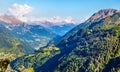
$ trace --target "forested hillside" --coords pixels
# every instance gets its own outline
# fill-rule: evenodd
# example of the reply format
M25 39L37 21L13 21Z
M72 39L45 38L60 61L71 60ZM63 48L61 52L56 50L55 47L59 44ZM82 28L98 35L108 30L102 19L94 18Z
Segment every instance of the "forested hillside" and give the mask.
M57 43L57 47L61 48L61 53L58 55L57 55L51 59L47 61L44 65L37 68L36 71L43 71L43 72L47 71L51 71L74 72L92 72L96 71L101 72L107 71L112 72L114 71L118 72L119 70L119 65L120 47L120 23L119 21L120 17L120 13L117 13L111 16L108 16L100 21L94 22L89 26L88 27L79 29L78 32L66 39L61 41L58 45ZM52 64L54 64L53 66L49 66Z

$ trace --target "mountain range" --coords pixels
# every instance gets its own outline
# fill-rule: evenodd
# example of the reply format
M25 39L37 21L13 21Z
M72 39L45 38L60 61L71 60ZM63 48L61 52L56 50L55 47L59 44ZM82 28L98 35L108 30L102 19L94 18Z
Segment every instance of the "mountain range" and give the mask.
M41 26L43 25L37 23L36 25L36 22L28 23L23 22L13 16L9 15L4 14L6 15L1 15L0 18L0 26L3 27L10 33L17 38L18 38L23 41L28 43L32 48L39 49L41 47L46 46L48 42L54 39L54 40L58 38L60 38L60 36L64 35L64 34L75 26L74 24L65 24L61 26L56 26L58 25L54 26L50 26L53 24L48 24L50 25L48 29L48 27Z
M103 9L93 14L89 19L82 23L78 25L68 32L62 37L56 41L47 45L47 46L40 49L35 54L31 55L26 55L18 58L14 60L10 63L12 68L17 71L21 71L20 67L21 68L27 70L32 69L36 72L119 72L120 70L120 65L119 67L120 61L120 14L119 10L113 9Z
M8 15L4 15L0 16L0 57L3 59L0 62L0 65L4 64L2 63L1 62L5 62L4 59L8 59L7 61L8 63L10 59L10 66L11 71L26 72L119 72L120 70L120 65L119 67L120 61L120 11L115 9L103 9L93 14L89 19L82 23L76 26L75 24L69 23L71 24L56 25L52 25L52 24L48 22L42 23L43 24L34 22L28 23L23 22L13 16ZM5 71L6 67L2 70Z

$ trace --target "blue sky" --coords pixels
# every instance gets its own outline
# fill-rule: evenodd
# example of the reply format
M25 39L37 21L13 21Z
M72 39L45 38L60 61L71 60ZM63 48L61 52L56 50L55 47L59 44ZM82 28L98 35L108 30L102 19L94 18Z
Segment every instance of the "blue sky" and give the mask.
M8 10L6 10L14 4L14 3L21 4L26 4L33 8L32 12L30 13L29 14L29 15L39 17L49 17L58 16L62 17L71 16L76 19L79 19L81 17L88 17L90 16L95 12L101 9L109 8L120 9L120 1L118 0L0 0L0 13L8 13Z

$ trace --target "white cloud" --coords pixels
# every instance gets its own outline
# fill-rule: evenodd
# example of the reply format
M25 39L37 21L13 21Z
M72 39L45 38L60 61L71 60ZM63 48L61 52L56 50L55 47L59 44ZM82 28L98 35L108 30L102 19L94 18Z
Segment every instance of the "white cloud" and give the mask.
M77 19L74 19L74 18L70 16L64 17L63 18L59 16L53 16L55 17L47 18L44 17L38 18L31 17L30 20L30 21L34 21L32 22L37 21L40 23L48 22L53 24L54 25L58 25L69 24L73 23L74 24L79 24L87 20L89 17L81 17Z
M69 16L65 18L65 22L70 23L74 23L74 21L72 17L70 16Z
M16 4L13 4L11 8L8 8L8 11L13 15L21 20L26 20L25 14L26 15L31 12L33 8L26 4L23 4L23 5L15 3Z
M73 23L74 25L76 23L72 17L70 16L65 17L63 18L59 16L54 16L50 18L43 17L37 18L33 17L29 17L29 22L36 22L40 24L42 23L46 23L46 22L50 23L54 25L60 25Z
M45 24L46 22L50 23L54 25L60 25L73 23L74 24L78 24L86 20L86 18L82 17L79 19L74 19L70 16L65 17L63 18L59 16L54 16L49 18L43 17L35 18L37 17L31 17L33 16L29 17L31 16L25 16L30 13L33 9L32 7L26 4L23 4L23 5L15 3L15 4L12 5L12 7L8 8L8 11L14 16L20 20L24 22L36 22L40 24L43 23Z

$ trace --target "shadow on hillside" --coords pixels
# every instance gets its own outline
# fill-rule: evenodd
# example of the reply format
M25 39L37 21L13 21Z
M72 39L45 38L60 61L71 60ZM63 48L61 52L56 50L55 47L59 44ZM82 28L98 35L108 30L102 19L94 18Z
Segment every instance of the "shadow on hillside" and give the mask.
M58 64L60 64L61 63L59 59L64 55L68 55L74 48L75 47L67 47L65 48L62 50L61 49L61 53L57 55L56 55L48 60L48 61L41 66L35 69L35 72L52 72L56 69L54 68L57 68ZM71 45L73 46L75 44ZM69 49L68 50L68 48L69 48Z
M103 70L103 72L110 72L114 67L114 69L119 68L120 68L120 57L116 57L116 58L111 59L108 63Z

